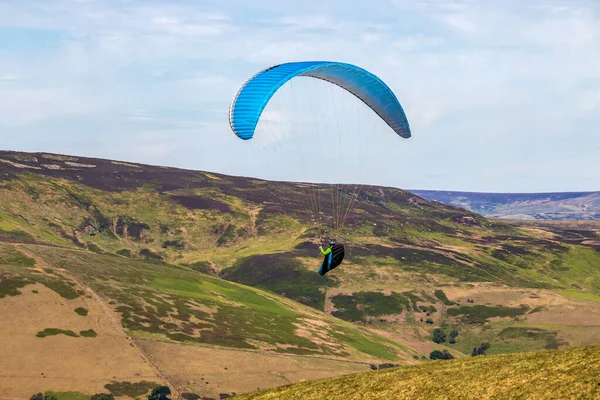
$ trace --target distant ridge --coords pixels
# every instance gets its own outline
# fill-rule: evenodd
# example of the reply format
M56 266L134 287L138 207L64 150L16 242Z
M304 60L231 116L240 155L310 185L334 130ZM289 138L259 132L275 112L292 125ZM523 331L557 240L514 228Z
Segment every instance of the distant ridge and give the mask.
M487 217L510 219L545 220L600 220L600 191L592 192L562 192L540 193L493 193L427 190L410 190L408 191L427 200L437 201L444 204L457 206Z

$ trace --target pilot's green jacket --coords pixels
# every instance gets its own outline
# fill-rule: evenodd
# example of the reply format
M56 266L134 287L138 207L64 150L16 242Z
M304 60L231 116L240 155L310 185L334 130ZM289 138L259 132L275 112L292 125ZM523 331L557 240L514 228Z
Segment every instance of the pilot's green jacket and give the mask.
M320 250L323 256L325 256L331 253L332 252L332 248L331 246L325 250L324 251L322 247L321 246Z

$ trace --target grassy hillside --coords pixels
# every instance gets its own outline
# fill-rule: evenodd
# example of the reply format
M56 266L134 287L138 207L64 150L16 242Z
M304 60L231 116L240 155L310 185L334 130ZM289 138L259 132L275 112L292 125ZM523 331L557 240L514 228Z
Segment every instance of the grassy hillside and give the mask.
M458 206L488 217L533 220L600 220L600 192L575 192L553 193L525 193L521 194L515 193L479 193L444 191L425 190L414 190L410 192L429 200L434 200L446 204Z
M117 383L130 385L142 394L146 393L150 388L166 382L163 378L133 346L123 333L120 323L102 307L106 305L95 300L83 285L65 277L57 270L32 258L28 249L0 244L0 340L3 344L0 369L5 372L0 377L0 397L28 399L33 394L51 389L63 392L78 391L91 394L106 391Z
M272 390L234 397L241 400L246 399L264 400L271 399L285 400L356 399L522 399L596 399L600 397L600 346L573 349L483 357L466 360L436 361L417 366L402 367L381 371L376 371L312 382L305 382Z
M293 302L256 289L221 280L186 268L128 260L122 257L73 251L68 249L32 245L21 248L48 264L65 271L104 297L122 317L123 325L132 336L209 344L244 349L267 349L284 353L321 355L334 357L398 359L397 353L399 346L318 312ZM49 277L26 274L21 271L18 279L36 280L54 279L68 291L68 282L52 276L51 271ZM315 336L300 333L302 330Z
M171 343L192 343L276 354L306 355L367 362L420 363L434 349L447 349L457 357L467 357L483 342L491 343L487 355L600 343L600 227L593 225L508 223L489 220L459 208L428 201L398 189L373 187L364 189L340 239L347 246L344 264L324 277L315 274L321 260L316 243L329 233L331 204L324 195L320 220L314 222L301 184L271 182L209 173L69 156L0 152L0 243L7 249L58 269L98 293L115 312L120 323L135 340L165 340ZM68 292L70 285L42 268L38 273L13 267L11 274L3 276L0 290L13 291L29 281L52 281ZM445 332L445 340L432 341L434 328ZM451 343L450 332L458 332Z
M114 371L103 375L103 363L87 365L84 376L66 386L61 380L68 379L73 363L85 364L111 355L118 341L127 342L116 332L108 333L104 330L112 325L109 318L100 325L96 320L104 317L102 305L118 316L113 322L123 326L129 338L140 340L206 345L277 354L294 354L320 357L324 360L343 360L380 363L408 359L414 352L387 339L287 299L256 289L235 284L182 267L128 259L114 255L100 255L85 251L42 245L0 244L0 307L11 302L1 317L0 339L12 350L4 352L2 363L16 374L0 378L0 389L24 396L33 391L92 388L99 391L117 377L116 370L125 367L121 363ZM204 394L218 390L211 386L198 388L186 380L179 380L175 386L181 391L190 390ZM30 303L36 299L46 304L60 303L62 308L47 310L39 306L32 308ZM46 361L43 366L27 368L23 361L31 357ZM15 380L24 378L43 380L17 388L11 386ZM327 377L343 371L356 371L357 367L341 363ZM149 374L125 373L123 381L138 381ZM56 363L71 365L65 370L56 367ZM64 345L77 352L72 353L61 350ZM89 361L78 361L83 351ZM5 330L12 322L19 322L13 329ZM152 381L161 383L160 372ZM231 362L230 367L235 374L236 362ZM46 358L43 349L53 350ZM181 369L176 370L174 376L181 377ZM145 355L154 358L153 350ZM263 373L258 367L254 374ZM32 342L26 347L19 345Z

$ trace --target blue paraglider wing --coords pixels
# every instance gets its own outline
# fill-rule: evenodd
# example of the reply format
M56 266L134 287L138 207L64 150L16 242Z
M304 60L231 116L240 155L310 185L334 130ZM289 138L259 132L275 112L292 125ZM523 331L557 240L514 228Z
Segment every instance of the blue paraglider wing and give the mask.
M383 119L397 134L404 138L411 137L409 124L405 114L397 98L388 86L380 79L366 70L350 64L335 62L315 61L294 62L277 65L264 70L249 79L237 92L231 104L229 112L230 125L235 134L242 139L247 140L253 137L255 128L266 105L278 89L291 79L297 76L306 76L324 80L341 87L361 100Z

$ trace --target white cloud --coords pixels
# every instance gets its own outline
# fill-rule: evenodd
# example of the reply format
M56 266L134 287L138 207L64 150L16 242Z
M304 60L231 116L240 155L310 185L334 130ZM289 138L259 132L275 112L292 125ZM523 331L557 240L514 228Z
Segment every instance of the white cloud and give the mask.
M149 121L154 119L153 115L149 111L141 109L137 110L135 110L130 113L128 119L134 121Z
M277 25L281 25L295 33L303 35L314 33L316 31L340 31L344 29L345 25L341 21L337 20L330 16L317 14L317 15L286 16L273 21L264 21L268 23L270 22Z
M579 108L583 116L592 114L596 115L600 115L600 89L595 91L590 91L583 94L581 98L581 103L579 104Z
M479 32L479 25L466 14L460 13L451 13L441 16L440 15L440 20L446 24L454 28L469 34L475 34Z
M2 125L20 125L32 123L51 117L61 117L88 113L95 108L94 99L90 97L88 93L79 93L73 90L65 89L13 89L9 90L0 90L0 120Z
M392 41L392 45L394 49L401 52L418 51L431 51L431 47L438 47L444 44L447 41L442 37L427 36L422 34L418 34L411 36L403 37Z
M31 131L43 121L59 120L79 133L91 128L84 121L108 115L131 123L118 127L120 134L106 135L105 157L130 158L119 140L140 132L162 132L131 147L134 155L163 164L169 162L185 163L186 167L236 171L222 155L245 151L228 138L227 109L236 89L256 71L276 63L308 59L328 59L355 63L377 74L396 92L413 126L413 138L381 149L381 158L389 170L404 170L410 165L411 174L393 174L388 177L373 172L371 178L401 186L413 181L420 188L478 189L491 183L480 171L499 174L492 182L501 190L510 190L518 170L517 157L527 157L525 148L535 148L534 161L542 166L548 160L562 160L566 172L576 163L562 154L575 154L586 139L585 152L597 148L600 100L597 79L600 74L600 3L593 1L534 0L525 2L402 0L351 4L343 0L306 3L307 14L291 3L262 0L250 4L239 1L170 2L129 0L108 2L42 0L27 2L0 2L0 29L13 29L22 47L3 54L0 72L0 126L26 126ZM592 189L594 184L585 178L559 182L543 168L528 168L533 178L522 181L541 189L571 184ZM186 140L201 138L211 143L211 151L193 155ZM85 153L89 143L74 148L73 140L64 139L64 147ZM40 138L48 133L47 129L38 128ZM282 139L288 138L290 131L281 130Z
M233 30L233 27L223 21L227 21L226 17L216 18L213 16L209 15L204 17L203 21L191 22L187 22L173 17L159 16L152 18L151 23L166 33L184 36L218 36L229 30Z
M5 82L5 83L10 82L15 82L19 80L20 79L18 75L8 74L3 74L5 75L0 75L0 83Z

